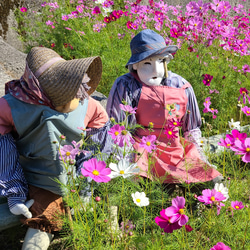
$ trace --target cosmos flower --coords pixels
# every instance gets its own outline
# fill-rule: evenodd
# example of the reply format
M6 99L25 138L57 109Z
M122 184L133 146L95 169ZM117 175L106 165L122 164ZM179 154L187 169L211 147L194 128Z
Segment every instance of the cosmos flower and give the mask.
M143 136L139 145L139 146L144 148L147 152L151 153L153 149L154 151L156 148L156 143L155 145L156 140L156 136L154 135L150 135L146 136Z
M186 198L177 196L177 197L172 200L172 206L167 208L165 213L167 217L170 217L170 223L178 222L179 226L181 226L185 225L188 221L188 217L185 213L184 206L185 208L185 199Z
M133 201L136 205L140 207L144 206L148 206L149 204L149 198L147 198L144 192L134 192L136 193L132 193L131 195L133 199Z
M109 176L110 172L111 174L111 170L110 168L106 168L106 163L103 161L99 161L95 158L90 159L90 160L83 162L83 168L81 168L81 172L83 176L92 178L94 181L99 182L108 182L112 179Z
M112 171L110 175L109 176L111 179L116 177L121 176L124 178L130 177L131 176L137 173L139 173L139 168L138 168L136 163L132 163L132 165L127 159L123 159L119 161L118 164L112 163L109 164L109 167Z
M173 231L181 228L182 226L179 225L178 222L172 223L170 221L171 217L168 217L166 214L166 209L164 209L160 211L160 216L157 216L155 219L156 224L159 226L160 226L160 228L164 229L164 232L168 233L172 233Z

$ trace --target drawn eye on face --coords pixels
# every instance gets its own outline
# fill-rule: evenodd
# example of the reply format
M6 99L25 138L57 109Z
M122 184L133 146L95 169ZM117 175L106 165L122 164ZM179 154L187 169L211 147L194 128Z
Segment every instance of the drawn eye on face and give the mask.
M150 62L146 62L143 64L147 65L151 65L151 63Z

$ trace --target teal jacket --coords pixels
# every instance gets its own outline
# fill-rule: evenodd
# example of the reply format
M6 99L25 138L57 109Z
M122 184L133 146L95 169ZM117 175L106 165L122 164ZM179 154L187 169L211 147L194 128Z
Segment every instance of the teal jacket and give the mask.
M61 113L46 106L30 104L23 102L8 94L4 96L7 101L11 109L14 124L19 136L16 142L17 148L20 154L20 162L24 171L25 177L29 184L38 187L45 189L57 194L62 195L64 194L63 185L59 184L57 180L59 180L62 184L66 184L68 180L67 176L67 172L63 164L59 159L58 147L60 139L60 135L65 135L66 139L62 145L67 144L71 144L72 140L79 141L81 138L81 130L76 127L84 127L84 120L88 106L88 101L86 98L83 103L79 105L77 109L67 114Z

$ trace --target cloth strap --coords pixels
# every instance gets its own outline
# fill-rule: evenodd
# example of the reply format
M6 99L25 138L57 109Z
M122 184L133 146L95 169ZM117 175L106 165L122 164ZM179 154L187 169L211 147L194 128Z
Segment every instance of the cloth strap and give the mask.
M59 57L55 57L53 58L52 58L44 64L36 71L34 75L35 75L36 78L39 78L39 76L53 64L58 61L63 60L64 60L63 58Z

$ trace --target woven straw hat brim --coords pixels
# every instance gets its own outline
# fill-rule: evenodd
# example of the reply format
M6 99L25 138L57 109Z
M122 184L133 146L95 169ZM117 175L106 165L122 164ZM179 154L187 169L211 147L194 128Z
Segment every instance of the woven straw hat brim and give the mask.
M55 107L61 106L66 104L70 101L75 98L77 92L81 84L85 73L86 73L91 80L87 83L90 88L87 92L90 95L95 91L98 85L101 78L102 72L102 62L100 57L96 56L97 57L91 57L80 59L69 60L67 61L65 60L59 61L55 63L41 74L38 79L45 93L52 102Z

